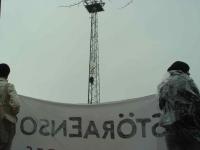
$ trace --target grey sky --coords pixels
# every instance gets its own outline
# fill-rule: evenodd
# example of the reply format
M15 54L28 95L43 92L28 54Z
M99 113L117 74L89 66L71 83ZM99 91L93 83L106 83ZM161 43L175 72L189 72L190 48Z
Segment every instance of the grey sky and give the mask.
M101 102L113 101L149 95L156 92L156 87L165 73L167 68L173 61L178 60L186 61L191 67L191 74L199 87L200 85L200 71L199 67L200 57L200 0L136 0L130 5L123 9L117 9L129 0L124 1L120 0L113 0L110 2L106 0L105 11L99 14L99 36L100 58L101 98ZM12 70L10 79L16 86L18 93L23 95L53 101L72 103L87 103L87 92L88 72L89 52L90 20L89 15L85 8L81 5L71 8L62 8L57 6L72 3L77 1L53 0L2 0L2 16L0 20L0 52L1 50L0 62L5 62L10 64Z

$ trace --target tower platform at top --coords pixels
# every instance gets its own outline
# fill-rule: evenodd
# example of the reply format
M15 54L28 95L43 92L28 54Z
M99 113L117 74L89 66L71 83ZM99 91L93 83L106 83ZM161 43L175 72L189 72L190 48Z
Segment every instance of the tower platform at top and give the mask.
M93 13L97 12L104 11L103 6L106 4L104 2L100 2L94 1L91 2L85 1L85 6L89 13Z

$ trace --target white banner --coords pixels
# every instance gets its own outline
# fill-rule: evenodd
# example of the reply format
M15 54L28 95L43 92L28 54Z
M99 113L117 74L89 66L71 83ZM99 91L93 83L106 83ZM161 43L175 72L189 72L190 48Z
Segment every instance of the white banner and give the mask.
M158 102L155 95L151 95L146 97L115 102L95 105L78 105L57 103L39 100L27 97L21 96L21 110L18 116L18 119L16 135L13 142L12 150L122 150L166 150L165 141L163 136L164 130L158 126L159 116Z

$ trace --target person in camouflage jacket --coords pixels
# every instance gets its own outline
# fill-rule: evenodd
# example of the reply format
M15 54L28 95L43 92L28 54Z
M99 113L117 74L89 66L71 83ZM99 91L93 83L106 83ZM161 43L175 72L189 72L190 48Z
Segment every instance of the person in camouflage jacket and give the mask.
M169 77L168 77L158 85L159 106L162 112L163 112L161 116L160 125L166 129L166 139L168 150L200 150L200 131L199 120L200 116L198 112L200 113L200 94L198 89L192 78L190 76L189 69L190 69L189 65L184 62L176 61L168 68Z
M11 150L11 146L13 138L14 138L17 119L17 117L16 116L19 111L20 106L19 101L19 97L17 93L13 84L9 83L7 79L10 72L10 69L8 65L6 64L0 64L0 150Z

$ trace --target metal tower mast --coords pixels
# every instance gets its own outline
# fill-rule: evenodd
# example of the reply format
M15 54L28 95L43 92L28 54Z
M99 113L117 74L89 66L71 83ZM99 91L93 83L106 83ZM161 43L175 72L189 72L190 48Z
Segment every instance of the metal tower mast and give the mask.
M0 18L1 16L1 9L2 5L1 7L2 1L0 0Z
M100 0L84 0L84 4L86 8L91 15L91 24L90 43L90 49L89 68L89 72L88 91L88 104L99 103L100 103L100 84L99 65L99 55L98 36L98 12L104 11L103 6L106 4Z

